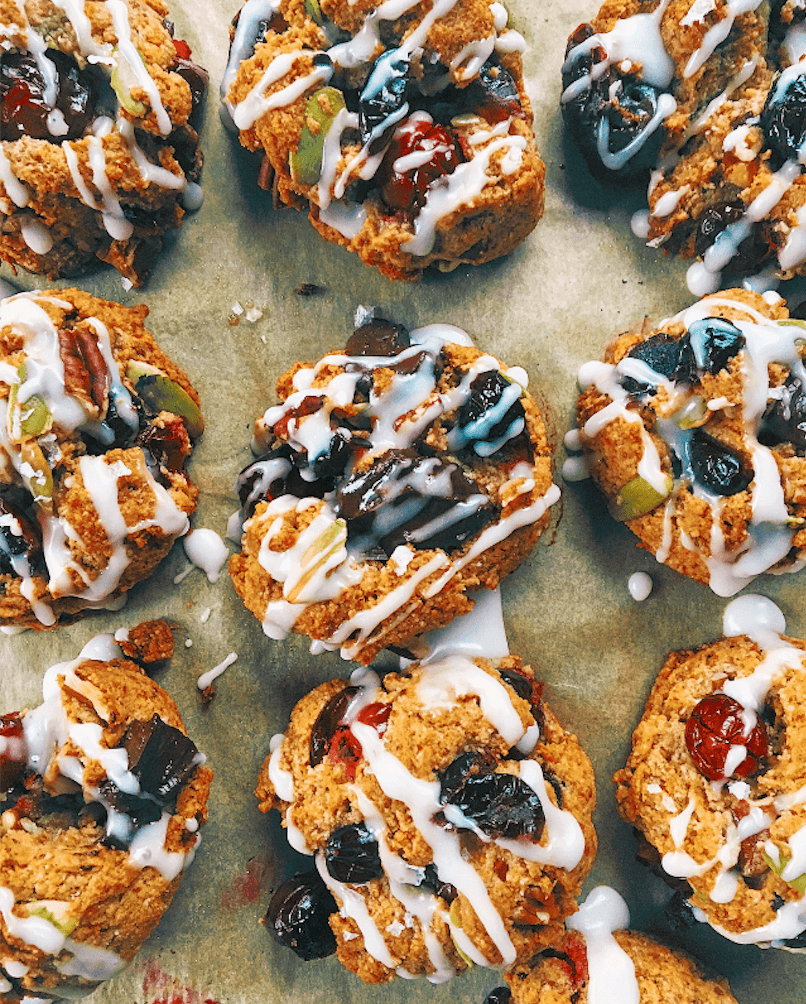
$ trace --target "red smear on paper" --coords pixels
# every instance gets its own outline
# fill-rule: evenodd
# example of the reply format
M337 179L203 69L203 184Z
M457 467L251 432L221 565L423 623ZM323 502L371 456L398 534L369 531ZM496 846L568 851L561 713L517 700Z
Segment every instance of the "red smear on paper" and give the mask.
M226 912L232 912L237 909L257 901L266 885L267 873L267 861L253 858L248 863L244 873L233 878L229 885L222 890L221 897L222 906Z
M166 972L157 960L148 960L145 964L145 968L142 985L143 991L147 998L156 993L157 995L150 1004L218 1004L220 1003L204 996L199 992L191 987L185 986L180 980Z

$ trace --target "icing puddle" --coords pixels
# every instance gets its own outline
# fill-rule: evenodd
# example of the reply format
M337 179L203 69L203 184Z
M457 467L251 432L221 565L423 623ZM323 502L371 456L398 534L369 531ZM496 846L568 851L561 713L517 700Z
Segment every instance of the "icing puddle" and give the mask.
M147 999L156 994L149 1004L220 1004L209 997L204 997L199 991L184 985L182 981L166 972L156 959L144 960L144 973L142 985L143 991Z

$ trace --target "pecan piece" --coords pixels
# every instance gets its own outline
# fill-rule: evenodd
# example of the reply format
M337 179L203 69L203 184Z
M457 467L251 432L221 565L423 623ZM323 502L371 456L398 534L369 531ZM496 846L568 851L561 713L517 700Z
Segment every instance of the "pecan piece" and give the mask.
M65 384L66 392L80 401L89 417L96 419L102 418L107 408L109 381L109 373L96 339L88 332L80 329L58 330L60 356L64 366Z

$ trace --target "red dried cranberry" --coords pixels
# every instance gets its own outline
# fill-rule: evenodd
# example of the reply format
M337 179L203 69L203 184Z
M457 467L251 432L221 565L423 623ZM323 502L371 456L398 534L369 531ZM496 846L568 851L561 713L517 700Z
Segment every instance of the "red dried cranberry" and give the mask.
M295 419L303 418L318 411L323 407L324 401L323 396L308 395L296 406L289 409L274 425L272 430L277 437L287 439L289 435L288 427L290 422Z
M178 57L184 60L190 60L192 57L192 52L190 47L186 41L174 38L172 41Z
M266 926L279 943L290 948L302 959L306 961L327 957L336 951L336 940L328 922L329 916L338 912L337 904L318 873L314 870L294 876L282 884L273 895L265 920Z
M72 57L55 50L49 50L46 57L53 64L57 83L55 107L63 115L66 132L61 135L52 134L48 126L49 117L53 110L45 101L46 84L36 60L26 53L5 53L0 60L0 140L15 140L25 135L54 142L80 138L92 120L96 99L95 83L90 69L81 69Z
M588 976L588 965L586 943L582 935L576 932L567 932L564 937L561 946L563 952L568 958L571 970L570 975L573 988L577 990L587 982Z
M407 122L396 131L379 170L378 176L382 198L392 210L406 211L421 207L425 202L428 187L439 178L453 173L464 159L460 146L445 126L418 118ZM410 157L417 163L401 173L396 169L395 164L399 158ZM417 155L431 154L423 163Z
M363 884L383 875L383 869L380 859L378 843L364 823L346 825L334 831L328 839L325 849L325 860L328 873L339 882L355 884Z
M26 769L27 761L27 755L21 716L17 711L9 714L0 716L0 793L5 792L21 781Z
M351 731L350 726L341 722L351 700L360 690L355 687L348 687L331 697L315 721L311 734L309 759L312 768L322 762L326 757L331 764L344 764L347 781L355 781L355 765L363 758L363 750L360 742ZM354 720L371 726L382 736L386 730L391 704L373 703L363 707Z
M348 726L341 726L336 730L328 748L328 762L332 764L342 763L345 768L345 776L347 781L351 782L355 780L356 764L362 759L363 751L361 744L355 737Z
M136 441L143 449L149 453L157 465L173 472L181 472L184 468L185 459L191 454L191 444L183 419L176 417L160 427L150 425L138 436Z
M725 768L727 756L732 746L746 746L746 755L729 776L746 778L760 769L762 759L769 753L769 743L764 724L759 720L747 735L743 707L739 702L725 694L715 693L706 697L697 704L686 724L685 733L686 746L698 770L709 780L721 781L726 779Z

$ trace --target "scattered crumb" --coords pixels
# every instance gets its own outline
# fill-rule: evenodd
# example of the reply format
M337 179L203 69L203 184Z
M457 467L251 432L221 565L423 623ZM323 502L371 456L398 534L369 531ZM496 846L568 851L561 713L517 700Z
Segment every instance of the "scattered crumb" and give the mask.
M192 647L193 643L192 639L189 638L185 640L185 647L188 648Z
M129 629L127 638L119 638L118 643L126 656L139 662L147 664L151 664L168 659L173 655L174 647L174 638L172 630L164 620L155 620L141 623Z
M202 708L207 709L216 695L216 688L214 684L210 684L202 690L201 694Z
M201 615L200 620L201 624L207 623L211 614L211 608L208 607L204 609Z
M293 289L295 295L306 297L312 296L320 293L324 291L323 287L313 283L304 282Z

